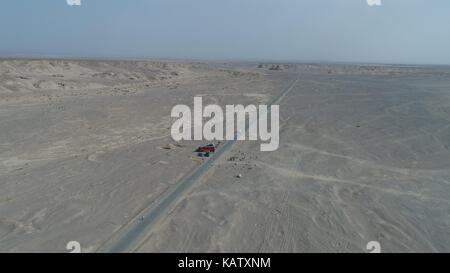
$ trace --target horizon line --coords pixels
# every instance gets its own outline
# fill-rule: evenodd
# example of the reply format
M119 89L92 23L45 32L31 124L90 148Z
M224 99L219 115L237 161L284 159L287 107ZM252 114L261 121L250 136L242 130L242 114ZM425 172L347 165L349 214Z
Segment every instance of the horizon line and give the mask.
M450 63L410 63L394 62L372 61L348 61L326 60L307 60L269 59L247 58L249 59L241 58L204 58L188 57L184 58L178 57L146 57L124 56L81 56L61 55L31 54L0 54L0 60L61 60L84 61L149 61L172 62L188 62L221 63L251 63L296 64L321 64L350 65L370 65L379 66L383 65L396 66L441 66L445 67L450 66Z

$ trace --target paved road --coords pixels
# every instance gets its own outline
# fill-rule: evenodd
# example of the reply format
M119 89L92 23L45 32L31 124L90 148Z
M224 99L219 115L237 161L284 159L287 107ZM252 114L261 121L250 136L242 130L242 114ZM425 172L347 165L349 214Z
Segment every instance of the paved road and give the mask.
M207 172L215 162L222 158L223 153L224 154L231 149L236 142L236 140L231 141L226 141L211 158L203 163L182 179L173 190L168 193L157 202L148 208L137 218L142 220L141 221L133 222L131 225L120 232L119 236L114 238L112 243L104 245L104 247L99 249L100 252L109 252L114 253L131 252L136 249L139 243L143 241L150 232L152 227L172 208L173 208L193 184ZM298 80L297 78L275 98L268 105L278 104L294 87Z

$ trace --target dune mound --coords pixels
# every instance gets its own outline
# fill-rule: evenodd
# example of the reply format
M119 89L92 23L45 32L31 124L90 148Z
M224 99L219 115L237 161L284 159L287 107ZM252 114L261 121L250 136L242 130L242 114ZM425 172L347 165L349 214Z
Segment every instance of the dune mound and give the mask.
M111 87L120 84L146 83L151 84L151 83L167 81L184 75L189 73L189 66L184 64L177 64L149 61L108 61L74 60L0 60L0 92L27 92L44 89L47 90L69 90L92 89Z

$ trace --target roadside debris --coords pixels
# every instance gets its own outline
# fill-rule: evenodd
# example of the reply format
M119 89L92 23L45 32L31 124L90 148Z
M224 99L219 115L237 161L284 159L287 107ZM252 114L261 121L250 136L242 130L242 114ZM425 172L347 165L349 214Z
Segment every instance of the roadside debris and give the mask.
M168 144L162 147L159 148L166 150L171 150L176 148L176 146L172 144Z
M172 144L173 143L169 143L163 146L157 148L159 149L166 150L175 150L177 148L183 148L186 146L178 143Z

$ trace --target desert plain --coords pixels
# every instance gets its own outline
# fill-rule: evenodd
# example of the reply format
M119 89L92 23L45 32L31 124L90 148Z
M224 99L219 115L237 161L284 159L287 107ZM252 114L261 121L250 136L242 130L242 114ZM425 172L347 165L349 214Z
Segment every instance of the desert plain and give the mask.
M171 108L178 104L193 105L193 96L202 96L204 104L264 104L270 102L293 83L292 90L280 99L280 147L274 152L260 152L258 141L238 141L211 164L205 172L180 194L152 225L140 232L139 239L129 251L144 252L367 252L367 242L380 242L382 252L450 252L450 67L352 64L299 64L194 62L190 61L1 59L0 64L0 252L68 252L66 246L69 241L79 241L83 252L104 252L125 238L132 227L145 220L143 216L176 189L186 175L208 163L210 159L198 157L194 150L206 142L192 141L175 142L171 137Z

